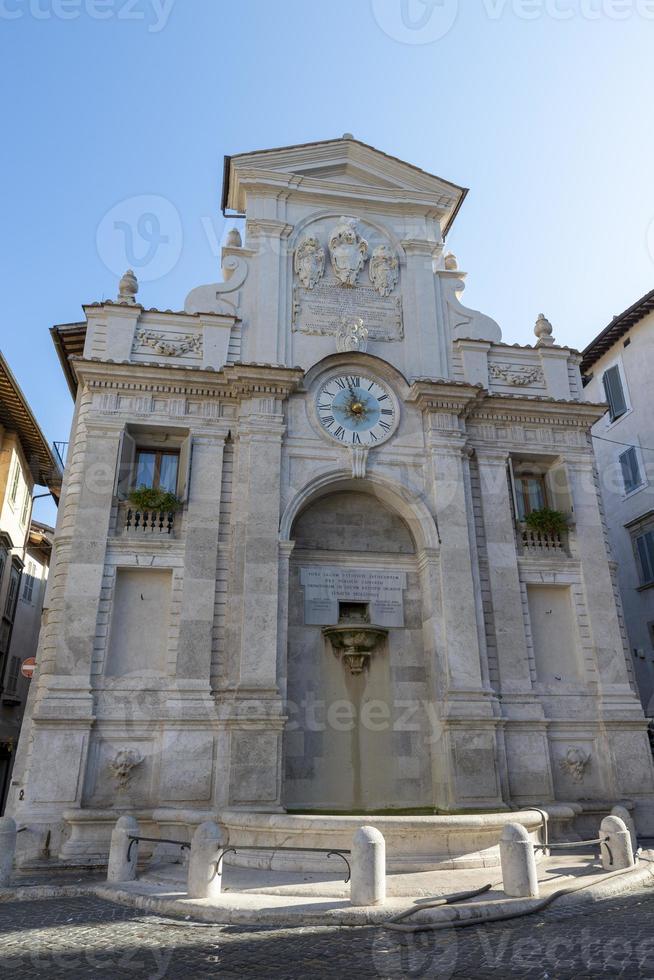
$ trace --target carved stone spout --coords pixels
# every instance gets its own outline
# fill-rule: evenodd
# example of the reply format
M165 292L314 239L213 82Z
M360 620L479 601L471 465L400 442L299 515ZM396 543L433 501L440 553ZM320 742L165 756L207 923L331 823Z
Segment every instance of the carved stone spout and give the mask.
M347 670L354 675L360 675L368 664L373 653L383 642L388 634L388 630L363 623L355 624L342 624L323 628L322 633L330 641L334 653L339 656Z

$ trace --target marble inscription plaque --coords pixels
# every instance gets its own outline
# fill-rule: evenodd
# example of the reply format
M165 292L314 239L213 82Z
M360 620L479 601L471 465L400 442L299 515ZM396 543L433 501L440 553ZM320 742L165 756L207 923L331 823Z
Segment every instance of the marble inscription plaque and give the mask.
M335 336L343 318L360 317L369 331L370 341L400 341L403 337L402 307L400 296L382 296L373 288L360 286L345 287L328 282L322 282L309 289L299 286L294 287L293 330L308 334Z
M337 625L339 616L339 602L369 603L371 624L388 628L404 626L403 592L406 588L406 573L387 570L380 570L316 566L300 568L300 578L304 591L305 624L310 625Z

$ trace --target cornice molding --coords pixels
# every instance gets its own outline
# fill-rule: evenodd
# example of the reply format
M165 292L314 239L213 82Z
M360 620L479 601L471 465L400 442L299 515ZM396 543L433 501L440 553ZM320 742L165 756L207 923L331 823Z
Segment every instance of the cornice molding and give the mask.
M271 395L284 399L300 388L304 374L301 368L289 368L278 365L244 364L227 365L220 370L202 369L193 367L152 364L117 363L81 358L72 358L80 382L88 389L109 389L176 394L199 397L241 399L261 395Z

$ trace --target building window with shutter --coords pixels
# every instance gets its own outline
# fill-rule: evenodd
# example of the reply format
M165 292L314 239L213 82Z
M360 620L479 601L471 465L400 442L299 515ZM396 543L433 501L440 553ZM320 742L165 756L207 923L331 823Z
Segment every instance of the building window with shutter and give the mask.
M641 585L649 585L654 583L654 527L635 537L635 544L638 562Z
M26 486L24 497L20 521L22 527L26 525L28 519L30 506L31 502L31 495L29 490Z
M20 580L21 574L17 567L12 566L11 570L9 586L5 601L4 612L4 616L9 622L13 622L18 594Z
M125 428L120 438L114 488L114 494L120 500L126 500L132 490L146 488L175 494L181 502L186 502L188 495L192 454L192 438L188 430L171 430L148 427L145 432L135 426Z
M19 657L12 656L8 668L6 684L6 693L16 694L17 689L21 662Z
M629 494L642 487L645 483L642 473L639 455L636 447L630 447L619 455L619 459L624 483L625 493Z
M27 602L31 602L33 597L33 591L36 572L36 566L34 562L30 560L28 562L25 574L23 588L22 599Z
M618 365L614 365L606 370L603 375L603 385L607 402L609 406L609 415L612 422L623 416L627 412L629 407L627 402L625 390Z
M20 481L20 463L18 459L16 459L12 479L11 481L9 498L12 505L15 505L17 498Z

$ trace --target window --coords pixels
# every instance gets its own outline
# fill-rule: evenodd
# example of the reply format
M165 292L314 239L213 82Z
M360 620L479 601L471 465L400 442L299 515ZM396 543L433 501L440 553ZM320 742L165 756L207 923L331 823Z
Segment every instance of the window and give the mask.
M514 479L518 517L521 521L525 520L526 516L533 511L542 509L547 506L547 496L544 476L539 474L523 475L516 473Z
M4 615L8 620L13 622L21 574L18 568L12 565L9 585L5 602Z
M4 548L0 548L0 592L2 588L2 582L4 577L4 573L6 562L7 556L7 552Z
M27 521L30 507L31 499L31 495L28 487L26 487L23 503L20 521L21 525L24 527Z
M135 427L125 427L120 437L114 487L114 494L120 500L126 500L132 489L144 487L173 493L184 503L188 498L192 456L192 438L188 430L182 430L148 427Z
M20 480L20 464L17 458L16 460L10 488L9 500L13 506L16 502Z
M640 535L635 538L635 543L639 566L641 585L646 585L654 582L654 528Z
M146 487L176 494L179 458L179 453L175 452L149 449L136 449L136 460L134 486L137 488Z
M21 659L16 656L12 656L9 664L6 683L6 689L7 693L16 693L19 677Z
M641 474L641 470L637 451L636 447L631 447L624 452L620 454L619 459L621 467L625 490L627 495L643 485L644 481Z
M627 412L628 408L619 367L616 365L604 371L603 378L603 384L607 401L609 405L609 413L611 422L615 421Z
M34 584L36 571L36 564L32 561L28 561L27 569L25 573L22 597L24 601L32 602Z

